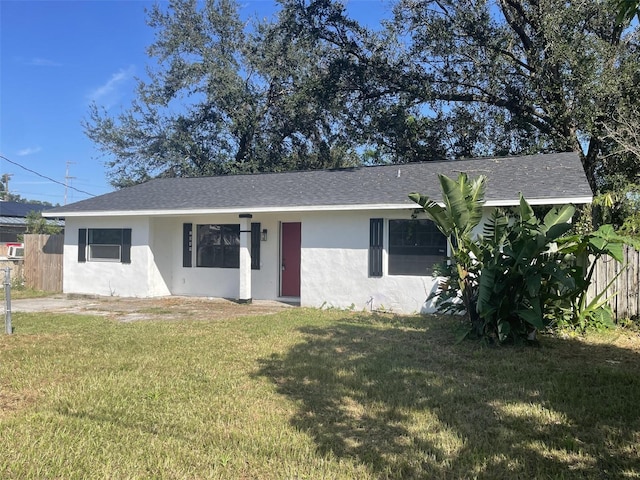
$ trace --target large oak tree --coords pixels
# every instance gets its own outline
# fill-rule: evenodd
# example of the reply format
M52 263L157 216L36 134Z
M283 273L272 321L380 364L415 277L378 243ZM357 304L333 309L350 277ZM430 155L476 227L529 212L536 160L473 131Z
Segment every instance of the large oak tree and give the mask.
M112 184L119 187L141 182L156 176L199 176L217 174L334 167L352 164L357 161L354 150L345 141L340 127L342 101L321 88L323 53L317 44L290 38L274 24L267 22L245 22L239 17L237 4L232 0L172 0L166 5L156 5L148 13L148 23L156 32L156 40L148 49L149 58L156 62L148 68L149 81L139 81L136 99L129 108L114 117L97 105L92 106L84 128L87 134L109 158L107 164Z
M312 36L340 59L342 88L359 92L361 105L368 107L365 116L380 148L396 138L398 133L388 127L395 105L402 108L405 132L411 132L416 124L430 128L438 146L430 156L455 157L573 150L581 154L585 172L595 191L615 162L605 160L618 150L612 130L617 130L620 117L639 105L640 59L638 27L616 21L617 5L601 0L587 2L551 0L398 0L384 30L374 33L353 25L340 5L330 0L282 0L285 8L295 19L300 35ZM407 151L429 138L423 130L416 129L418 135L406 137Z
M280 0L281 10L273 22L244 23L233 0L172 0L166 8L155 7L148 18L158 37L148 52L158 65L150 71L150 82L140 82L137 99L130 108L114 119L94 105L86 125L87 134L110 156L110 170L114 184L123 185L157 175L198 175L342 166L362 162L403 162L571 150L579 152L592 187L597 190L612 172L632 177L638 173L637 160L622 141L634 141L628 133L629 114L640 109L640 53L637 24L617 20L618 6L614 1L506 0L396 0L391 16L376 28L367 28L355 21L341 3L330 0Z

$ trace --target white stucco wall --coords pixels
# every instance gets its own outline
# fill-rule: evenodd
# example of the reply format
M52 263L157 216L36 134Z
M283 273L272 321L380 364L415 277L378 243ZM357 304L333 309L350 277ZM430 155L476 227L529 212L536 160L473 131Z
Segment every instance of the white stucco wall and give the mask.
M261 269L251 271L251 291L253 299L278 299L280 286L280 227L282 222L302 222L301 276L301 305L315 307L354 308L358 310L386 310L400 313L433 312L433 304L425 299L437 288L437 280L431 276L389 275L386 254L388 247L388 219L410 219L412 210L377 210L350 212L261 213L253 215L251 222L259 222L268 232L267 241L261 241ZM191 267L183 267L183 223L192 223L195 245L198 224L240 224L238 214L217 214L162 217L123 217L87 218L69 217L65 228L64 277L64 292L69 293L148 297L168 295L185 295L233 298L239 297L239 270L235 269L196 267L195 255ZM101 262L77 262L78 228L132 228L131 263ZM383 277L368 277L369 231L371 218L384 218Z
M171 219L167 224L171 228L166 232L166 236L172 236L175 247L171 259L173 272L171 286L172 295L188 295L212 297L237 298L239 287L238 269L214 268L197 268L195 255L197 238L197 224L239 224L238 215L218 215L212 216L202 215ZM193 223L193 246L192 267L182 267L183 238L183 223Z
M213 268L198 268L193 257L193 267L182 267L183 223L193 223L194 242L197 224L238 224L239 219L237 214L224 215L199 215L180 217L116 217L94 218L68 217L65 231L64 270L64 293L72 293L140 297L149 297L169 295L187 295L232 298L239 298L239 269ZM259 222L262 230L267 229L267 241L261 241L261 266L259 270L251 270L252 296L258 299L277 299L279 295L279 227L281 221L301 221L300 214L281 215L263 214L252 217L251 222ZM82 263L78 262L78 232L79 228L132 228L131 263L86 261Z
M158 271L149 245L153 243L153 234L147 218L134 217L81 218L71 217L66 219L65 232L63 292L70 293L138 297L145 297L169 294L169 290ZM78 262L78 232L79 228L132 228L131 263L125 264L118 262L92 261Z
M239 292L239 273L238 269L196 267L195 257L193 257L193 267L182 267L182 223L193 223L194 243L196 236L196 224L240 224L237 213L227 215L202 215L171 219L163 222L164 238L172 237L174 246L171 258L172 279L170 284L171 293L177 295L189 295L232 298L238 298ZM267 229L267 240L260 243L260 250L261 262L259 270L251 270L251 285L252 298L259 299L277 299L279 294L279 222L283 219L296 219L287 221L299 221L299 216L267 214L254 214L250 222L260 223L261 230Z
M301 303L305 306L321 307L352 308L359 310L374 310L381 309L402 313L425 312L433 311L433 305L425 300L437 284L437 280L431 276L388 275L386 254L388 243L388 219L409 219L411 214L410 210L398 211L333 212L329 213L315 213L306 215L302 225L302 268ZM385 218L384 233L383 276L378 278L369 278L368 271L369 230L371 218Z

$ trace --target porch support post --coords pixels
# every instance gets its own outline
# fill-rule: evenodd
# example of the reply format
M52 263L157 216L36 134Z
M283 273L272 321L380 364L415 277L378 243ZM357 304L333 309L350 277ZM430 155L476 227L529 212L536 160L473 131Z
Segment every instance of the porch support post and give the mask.
M240 241L239 264L239 294L238 299L239 303L251 303L252 299L251 286L251 222L252 214L240 214Z

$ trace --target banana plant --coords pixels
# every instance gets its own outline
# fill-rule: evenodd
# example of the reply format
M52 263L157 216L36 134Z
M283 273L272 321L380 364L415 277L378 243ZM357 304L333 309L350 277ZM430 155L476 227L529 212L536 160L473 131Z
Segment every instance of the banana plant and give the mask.
M450 256L453 265L452 278L441 286L439 293L451 304L451 295L441 291L452 287L451 280L455 280L457 287L457 293L455 297L461 301L473 329L481 336L483 329L482 322L477 312L476 304L477 300L477 280L479 271L481 267L481 250L474 241L473 232L482 220L484 200L487 180L485 176L480 176L470 181L466 173L460 173L456 181L444 175L438 175L442 197L442 205L427 196L416 193L410 193L409 198L421 206L443 234L447 237Z
M586 294L593 275L595 262L589 262L590 258L597 259L604 254L622 262L622 244L627 243L640 249L640 242L616 233L611 226L606 225L587 235L567 235L576 208L571 205L554 207L542 218L538 217L531 206L521 194L518 206L510 210L497 208L484 224L480 235L476 235L477 228L482 220L486 180L484 176L471 180L462 172L455 180L439 174L442 199L441 204L425 195L413 193L408 197L421 206L448 240L450 263L444 266L442 271L444 278L435 294L439 311L454 311L462 305L470 326L468 333L474 332L477 336L494 338L499 343L509 339L530 338L531 334L554 323L569 321L575 328L583 329L590 323L608 324L610 318L604 294L600 294L588 303Z
M570 271L560 267L555 241L572 228L569 222L576 209L569 205L551 209L541 221L524 198L520 196L519 206L513 211L497 210L484 225L482 238L478 240L483 248L483 265L479 278L477 310L484 323L486 332L502 342L509 338L529 337L546 325L547 306L562 292L573 289L574 279Z
M605 288L602 292L597 293L591 301L587 301L588 288L592 280L598 260L605 255L610 257L619 263L624 262L623 245L629 245L640 251L640 242L635 238L617 233L611 225L602 225L594 232L584 235L569 235L558 240L558 252L563 255L576 266L574 278L576 283L576 290L570 294L571 306L564 319L573 328L583 331L593 323L597 323L606 326L612 324L612 312L607 302L618 293L616 292L608 296L604 296L615 280L624 271L625 265Z

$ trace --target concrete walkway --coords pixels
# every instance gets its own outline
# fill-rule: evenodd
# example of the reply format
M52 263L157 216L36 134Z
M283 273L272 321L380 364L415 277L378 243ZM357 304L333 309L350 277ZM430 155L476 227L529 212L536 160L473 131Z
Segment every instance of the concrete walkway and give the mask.
M24 299L15 299L11 301L11 313L23 312L28 313L44 312L49 313L62 313L107 316L122 321L128 321L144 319L171 319L175 320L232 318L240 316L272 314L293 307L283 302L264 300L255 300L250 304L240 304L230 300L218 298L190 297L174 296L151 298L89 297L68 296L62 294L49 297ZM5 302L1 301L0 314L4 315Z

